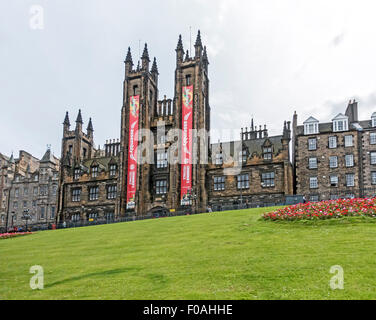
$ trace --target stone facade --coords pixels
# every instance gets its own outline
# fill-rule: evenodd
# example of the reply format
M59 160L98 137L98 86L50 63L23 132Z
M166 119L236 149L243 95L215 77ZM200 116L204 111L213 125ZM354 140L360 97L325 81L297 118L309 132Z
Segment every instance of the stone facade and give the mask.
M11 186L12 181L14 177L15 165L13 153L10 158L0 153L0 227L5 228L6 226L6 222L8 210L9 200L9 193Z
M320 123L315 118L311 117L300 126L297 125L297 114L295 113L293 119L293 158L296 193L304 195L307 200L314 201L369 196L375 194L376 172L372 182L372 172L376 171L376 121L373 126L372 119L358 122L358 105L355 100L349 102L345 114L339 114L329 123ZM370 159L373 151L375 156L374 165Z
M176 49L175 94L173 99L158 100L158 71L155 57L150 72L149 67L150 60L146 43L140 65L134 70L130 48L125 61L125 74L121 129L120 188L123 196L120 203L120 215L132 215L136 213L142 215L181 209L180 194L181 168L180 163L173 163L169 161L166 165L158 166L158 152L167 153L168 159L180 159L180 148L172 148L177 136L173 129L182 129L182 91L183 86L193 85L193 129L199 130L203 129L208 131L210 127L210 115L209 96L208 61L206 48L202 46L200 31L196 39L194 56L190 57L187 50L185 57L181 36ZM155 160L137 166L137 176L136 180L137 188L135 208L128 210L126 202L127 174L128 162L129 124L130 96L140 95L140 128L151 130L156 136L157 129L164 130L162 142L155 137L148 150L153 150L151 156ZM197 199L192 205L194 211L205 211L207 204L206 177L206 164L192 164L192 188ZM198 150L197 157L201 156L200 152L208 153L209 144L205 144L203 149ZM193 150L197 147L198 142L193 141ZM159 184L163 184L166 188L159 188Z
M20 151L19 158L14 160L14 175L9 188L8 197L8 202L7 215L8 219L6 224L8 228L15 226L22 226L26 224L25 215L29 216L28 224L43 223L52 223L56 221L57 205L57 194L59 179L59 159L52 155L49 148L41 160L34 157L30 154L24 151Z
M209 203L213 210L219 210L225 206L230 206L236 204L246 204L252 206L274 205L285 201L285 196L293 194L292 166L289 159L289 144L291 137L290 122L284 124L282 135L269 137L266 127L258 130L254 128L253 119L250 130L242 131L241 136L242 140L215 144L211 145L211 161L208 167L207 174L207 188L209 196Z
M59 221L93 221L100 219L113 220L118 214L119 195L118 191L119 159L120 141L111 140L104 145L104 149L94 148L93 126L90 118L86 133L82 131L83 122L81 112L79 111L76 122L76 127L71 132L68 113L65 115L62 144L62 160L60 174L59 203L58 211L59 213Z

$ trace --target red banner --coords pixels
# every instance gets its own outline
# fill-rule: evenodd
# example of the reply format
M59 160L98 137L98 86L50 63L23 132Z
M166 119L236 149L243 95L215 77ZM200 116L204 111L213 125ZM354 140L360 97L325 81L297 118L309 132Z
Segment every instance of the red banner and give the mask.
M128 156L128 164L127 187L127 209L131 209L135 207L135 198L137 183L137 153L138 141L139 119L139 95L129 97L130 99L129 126L129 133Z
M182 91L182 133L181 156L181 205L189 205L191 200L187 194L191 191L192 185L192 136L191 129L192 131L193 108L193 86L183 86Z

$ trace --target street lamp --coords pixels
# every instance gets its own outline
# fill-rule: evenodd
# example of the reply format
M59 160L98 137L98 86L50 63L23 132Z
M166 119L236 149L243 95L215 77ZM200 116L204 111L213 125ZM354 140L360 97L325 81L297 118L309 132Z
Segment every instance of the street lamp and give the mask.
M27 209L23 211L23 215L22 219L25 220L26 220L26 233L28 229L27 228L28 224L28 220L32 218L31 217L29 213L29 209Z

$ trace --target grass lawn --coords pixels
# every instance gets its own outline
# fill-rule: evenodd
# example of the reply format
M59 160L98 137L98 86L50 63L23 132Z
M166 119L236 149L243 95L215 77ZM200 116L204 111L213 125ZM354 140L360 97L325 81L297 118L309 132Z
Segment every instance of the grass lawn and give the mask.
M371 218L345 218L341 220L281 222L267 222L259 219L261 214L271 209L261 208L139 221L81 228L39 232L35 234L17 238L0 240L0 299L376 299L376 221ZM44 290L30 290L29 283L31 276L28 269L35 264L44 267ZM328 283L333 275L328 272L333 265L341 265L344 270L344 290L331 290Z

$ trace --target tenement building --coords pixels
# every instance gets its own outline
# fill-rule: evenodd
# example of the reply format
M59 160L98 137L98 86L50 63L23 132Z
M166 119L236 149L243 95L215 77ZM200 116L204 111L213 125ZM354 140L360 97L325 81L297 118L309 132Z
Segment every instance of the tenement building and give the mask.
M258 129L255 127L252 118L250 129L246 128L242 129L240 141L223 142L211 145L211 161L207 169L208 182L207 186L209 195L209 200L213 210L220 210L224 207L236 204L244 204L255 206L275 205L285 202L285 197L293 194L293 180L292 167L289 154L289 143L291 139L291 135L290 122L285 122L283 128L282 135L272 136L268 136L268 131L265 126Z
M376 112L368 120L358 121L358 103L354 100L349 102L345 113L340 113L333 118L331 122L321 123L311 115L302 125L297 126L297 114L295 113L293 119L293 159L296 193L304 195L308 201L330 200L331 199L375 196L376 174Z
M57 204L57 193L59 178L59 159L54 156L48 148L41 160L22 150L19 153L19 157L16 159L11 158L8 165L8 170L13 173L8 174L8 179L11 178L11 181L4 193L6 212L6 226L9 227L25 225L26 221L31 224L40 223L52 223L56 220Z

